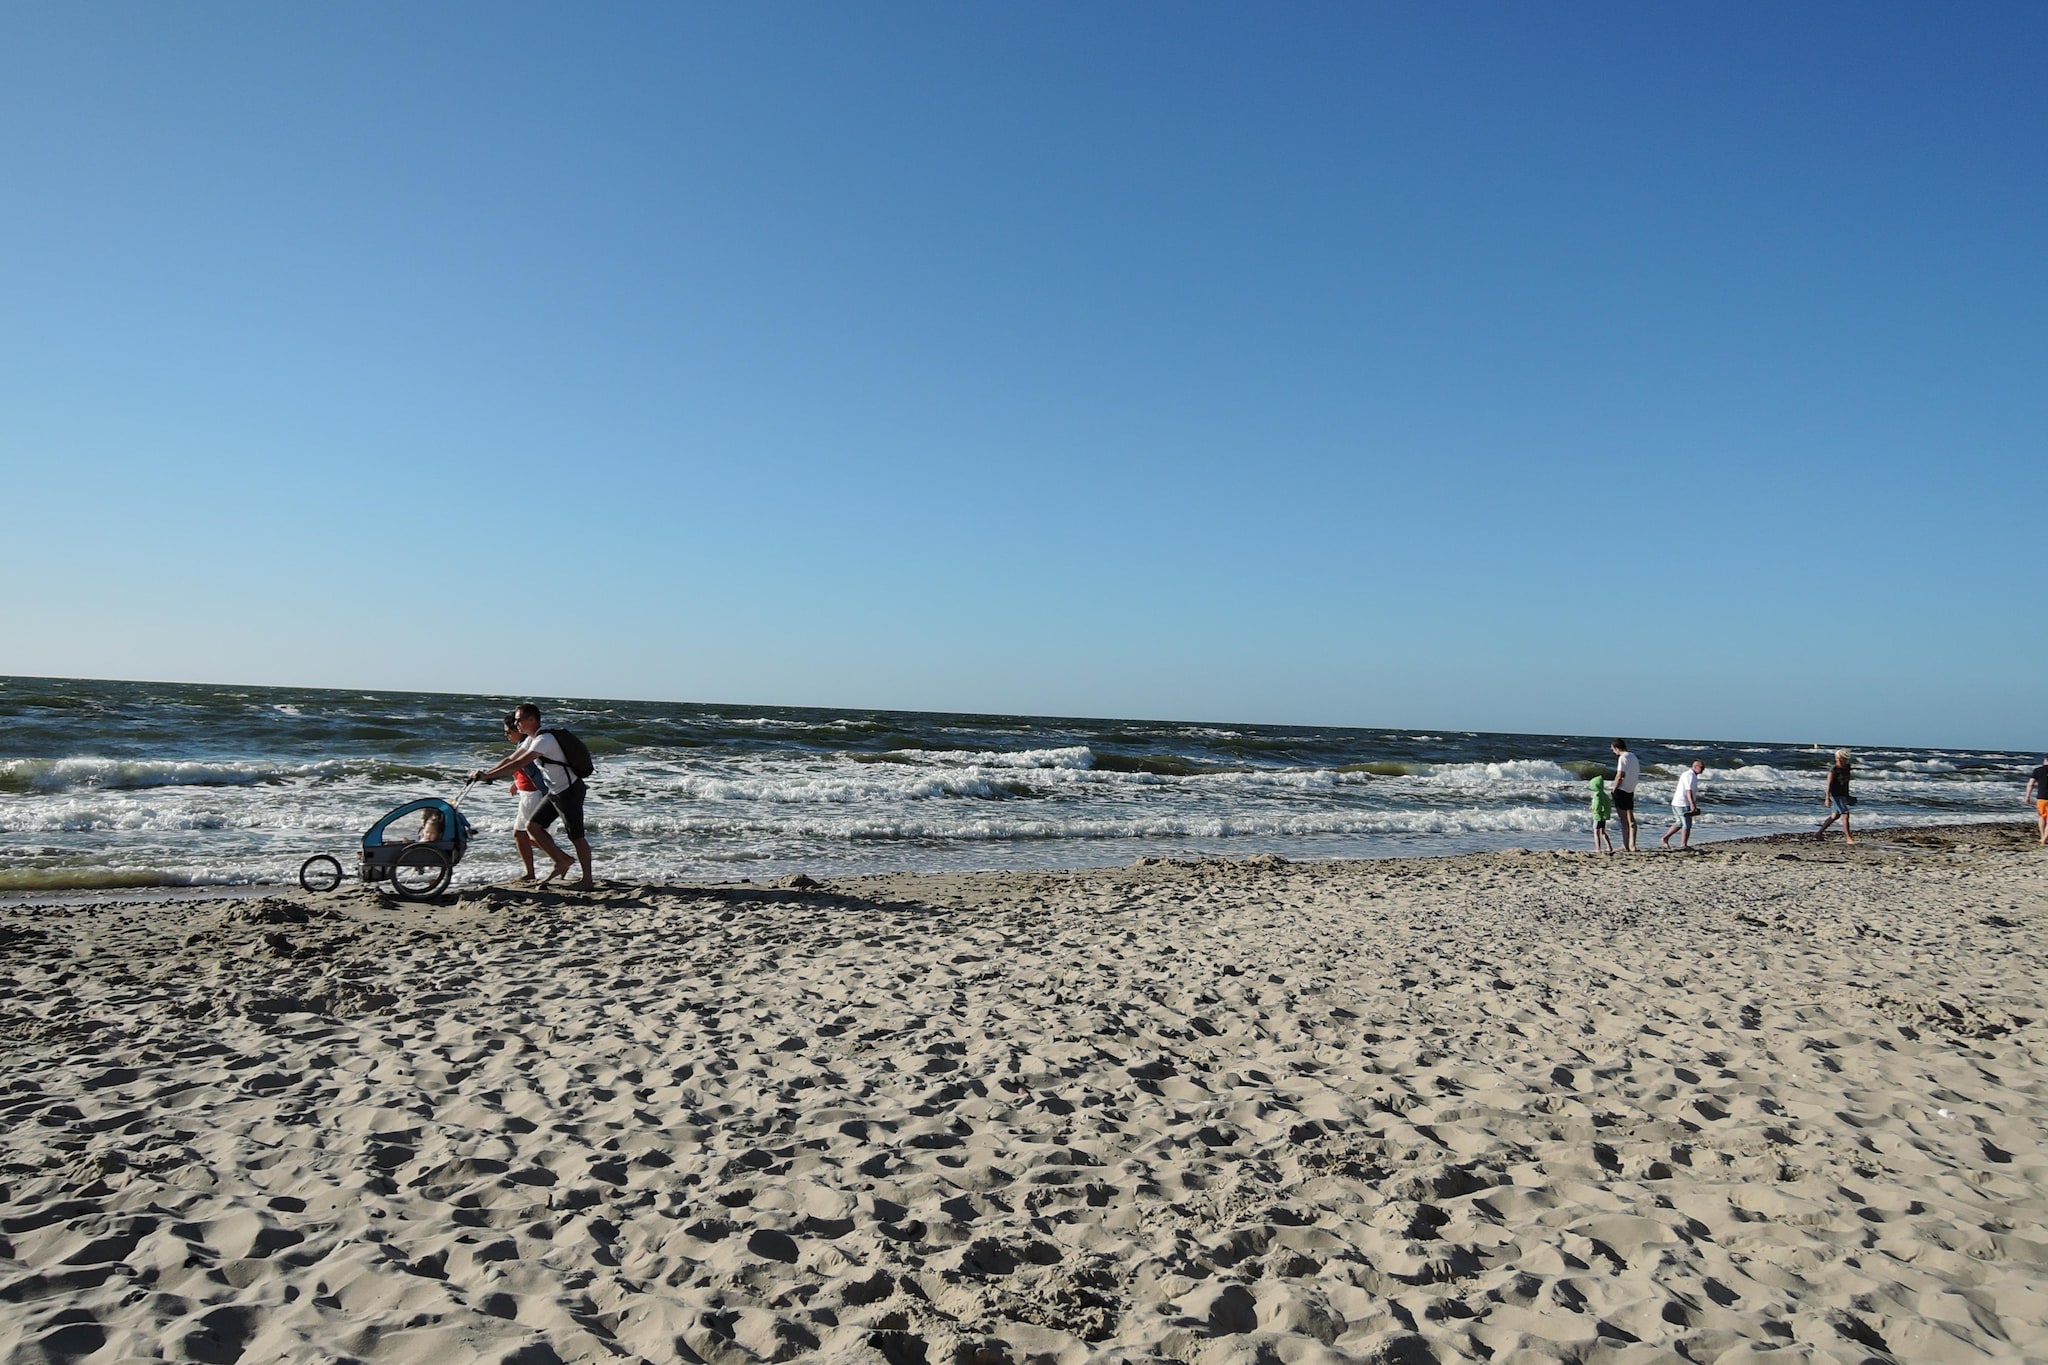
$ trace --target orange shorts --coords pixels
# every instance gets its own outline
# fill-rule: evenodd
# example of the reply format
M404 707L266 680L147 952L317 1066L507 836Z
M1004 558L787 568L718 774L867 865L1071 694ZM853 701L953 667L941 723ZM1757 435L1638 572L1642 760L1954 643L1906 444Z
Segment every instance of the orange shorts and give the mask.
M2036 801L2038 817L2044 820L2048 820L2048 799L2041 799Z

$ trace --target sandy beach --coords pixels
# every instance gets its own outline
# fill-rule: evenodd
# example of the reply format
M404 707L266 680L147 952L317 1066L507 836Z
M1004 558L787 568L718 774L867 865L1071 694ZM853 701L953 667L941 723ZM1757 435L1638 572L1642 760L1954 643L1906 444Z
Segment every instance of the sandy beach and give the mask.
M1608 860L1556 852L1355 863L1159 862L1077 873L897 875L767 886L611 886L583 897L492 885L422 908L361 893L0 906L0 1360L379 1361L1012 1361L2048 1361L2048 1065L2044 1065L2048 858L2024 826L1868 831L1854 849L1791 837Z

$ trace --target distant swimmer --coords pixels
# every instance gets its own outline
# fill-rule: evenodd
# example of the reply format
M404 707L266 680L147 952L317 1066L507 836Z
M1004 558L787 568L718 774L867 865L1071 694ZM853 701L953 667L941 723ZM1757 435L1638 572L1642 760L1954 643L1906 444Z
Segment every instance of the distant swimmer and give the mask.
M1704 771L1704 761L1696 760L1679 776L1672 798L1672 823L1663 836L1661 843L1666 849L1673 834L1681 835L1680 851L1689 850L1690 836L1699 813L1698 800L1699 780Z
M1611 749L1617 760L1614 778L1613 803L1621 828L1624 850L1634 852L1637 847L1637 828L1635 814L1635 795L1640 776L1640 766L1637 759L1629 750L1626 740L1617 738L1612 742Z
M2048 845L2048 757L2044 757L2042 765L2036 767L2030 774L2027 789L2027 798L2034 802L2041 845Z
M1845 749L1836 749L1828 776L1823 801L1829 812L1816 833L1816 837L1823 837L1835 820L1840 819L1847 844L1854 844L1851 828L1850 808L1856 803L1850 791L1851 769L1851 754Z

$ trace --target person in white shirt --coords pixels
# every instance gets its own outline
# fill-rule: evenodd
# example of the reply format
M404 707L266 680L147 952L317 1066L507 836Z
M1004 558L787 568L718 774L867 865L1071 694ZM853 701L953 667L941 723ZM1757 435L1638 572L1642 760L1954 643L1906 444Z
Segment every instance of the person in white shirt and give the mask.
M1627 742L1618 738L1613 741L1611 748L1616 757L1616 768L1612 784L1612 798L1622 834L1624 851L1634 852L1637 846L1637 824L1635 814L1635 795L1640 776L1640 766L1636 756L1629 752Z
M1672 823L1663 836L1662 845L1667 848L1673 834L1681 834L1680 851L1687 851L1694 822L1698 815L1698 783L1704 768L1704 762L1696 759L1679 777L1672 798L1673 812Z
M582 880L573 889L588 890L594 887L591 850L585 836L583 807L586 785L569 766L565 755L554 735L543 729L538 706L525 702L513 713L523 741L513 752L494 766L471 774L471 781L490 781L531 762L539 768L547 793L526 827L532 841L555 863L552 871L540 883L547 886L580 862ZM577 852L575 859L568 857L546 829L560 815L564 832Z

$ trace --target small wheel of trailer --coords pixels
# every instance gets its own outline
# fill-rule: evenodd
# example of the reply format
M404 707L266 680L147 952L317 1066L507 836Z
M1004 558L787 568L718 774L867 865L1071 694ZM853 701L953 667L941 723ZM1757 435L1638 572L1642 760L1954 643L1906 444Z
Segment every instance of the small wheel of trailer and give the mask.
M304 862L299 871L298 878L301 886L309 892L322 893L335 889L340 883L343 875L339 860L329 855L315 855Z
M452 864L446 853L427 844L412 844L402 850L390 866L389 873L394 893L404 899L428 899L442 891L452 878Z

